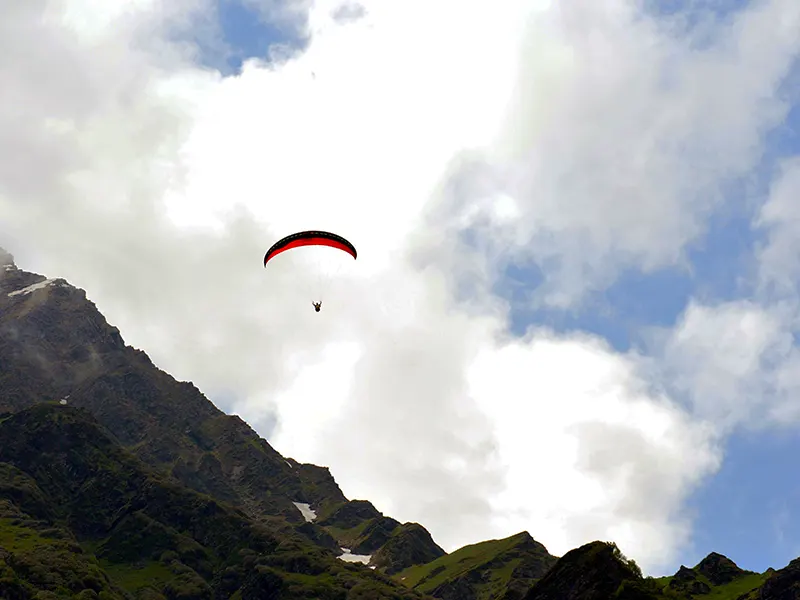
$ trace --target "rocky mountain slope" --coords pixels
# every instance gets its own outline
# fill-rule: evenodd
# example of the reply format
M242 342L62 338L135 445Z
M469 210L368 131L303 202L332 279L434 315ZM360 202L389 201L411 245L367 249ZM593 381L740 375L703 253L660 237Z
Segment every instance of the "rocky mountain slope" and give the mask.
M153 364L144 352L126 345L119 331L108 323L84 292L62 279L50 279L18 268L10 255L0 249L0 599L40 598L171 599L328 598L349 599L437 597L443 600L660 599L800 600L800 562L761 574L741 570L728 558L713 553L693 568L682 567L673 577L647 578L611 544L595 541L556 559L527 533L464 547L447 555L420 523L401 523L381 513L367 500L347 500L328 469L283 457L239 418L222 413L191 383L179 382Z
M738 597L759 587L769 578L770 573L759 574L741 569L730 559L717 553L711 553L693 568L682 566L672 577L659 578L660 588L667 593L682 597L701 597L707 595L724 593L730 596Z
M526 593L525 600L697 600L794 600L800 597L800 576L794 562L780 571L770 570L762 574L742 570L733 561L717 553L711 553L694 568L681 567L675 575L661 578L643 577L635 562L625 557L613 543L597 541L569 551Z
M319 545L341 553L340 548L354 546L353 553L369 555L379 549L401 523L384 517L374 510L350 522L350 530L337 530L334 519L327 528L317 523L327 515L348 510L349 502L327 469L284 458L239 418L221 413L193 384L176 381L153 364L144 352L126 346L117 328L110 326L84 292L61 279L51 279L19 269L8 252L0 252L0 412L21 410L43 400L64 400L71 406L88 409L119 443L143 461L194 490L209 495L243 510L251 518L292 527ZM443 551L431 541L421 560L440 555ZM365 531L365 539L352 540L353 526ZM390 561L403 567L411 565L396 557Z
M0 424L0 472L2 476L0 507L0 598L137 598L155 600L179 598L205 600L220 598L247 599L357 598L410 600L423 597L396 584L387 576L362 565L343 562L302 535L252 519L241 511L188 488L151 469L123 448L87 411L58 403L42 403L4 418Z

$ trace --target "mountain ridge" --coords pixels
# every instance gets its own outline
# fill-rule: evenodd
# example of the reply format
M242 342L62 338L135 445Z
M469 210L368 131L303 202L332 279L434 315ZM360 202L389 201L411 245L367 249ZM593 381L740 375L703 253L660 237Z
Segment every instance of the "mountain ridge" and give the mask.
M760 574L742 570L725 556L712 552L693 568L681 567L674 576L648 579L611 544L596 541L556 558L526 532L445 552L420 523L402 523L378 511L368 500L347 499L329 469L281 456L240 417L223 413L191 382L179 382L152 362L144 351L126 345L119 330L108 322L84 291L59 278L49 278L17 268L12 255L0 247L0 439L4 440L0 453L0 597L12 599L34 597L127 598L292 598L315 593L322 598L422 598L426 594L445 600L523 600L617 598L636 600L679 598L786 600L800 597L800 568L795 560L784 568ZM191 514L197 505L229 519L265 536L250 549L242 538L229 546L239 558L229 566L214 548L223 547L197 531L178 529L150 509L150 502L162 507L172 497L172 514ZM142 486L124 504L107 515L103 484L119 496L125 486L115 468L131 473L128 483ZM65 465L96 464L106 480L86 476L85 486L73 487L60 469ZM62 449L49 448L54 459L47 464L25 455L49 441L32 435L44 426L52 439L66 440ZM56 570L61 589L46 578L29 547L58 564L70 564L74 572ZM337 559L363 555L368 565L353 565ZM27 446L7 434L14 424ZM159 586L138 586L145 577L147 573ZM91 584L79 590L75 577ZM69 521L63 510L76 508ZM104 536L93 546L91 535ZM320 571L314 576L296 569Z
M154 365L145 352L125 345L118 329L110 325L83 292L61 279L49 279L6 266L6 274L0 281L0 358L16 367L17 380L7 375L0 411L12 411L29 406L40 398L67 399L71 405L89 409L123 444L148 463L169 469L176 478L199 492L212 493L244 508L253 516L280 516L299 525L305 522L292 501L311 504L321 509L347 501L327 468L287 461L239 417L224 414L191 383L177 381ZM43 339L50 342L44 350L40 346L33 357L24 352ZM74 366L69 370L55 367L66 363ZM273 487L285 491L283 496L274 493Z
M24 592L34 584L61 598L104 593L110 598L194 599L237 598L244 600L270 597L301 600L311 592L321 600L350 597L416 600L424 596L403 589L386 576L363 566L346 563L294 531L250 518L243 511L181 485L167 474L151 468L121 446L89 411L58 403L40 403L0 421L0 466L17 480L16 501L6 500L6 518L0 518L0 541L21 524L38 533L33 549L28 541L10 549L0 565L0 594L41 598ZM56 578L46 575L52 570L51 559L42 564L39 558L52 546L44 534L64 541L67 552L52 552L64 566ZM75 580L71 575L76 569L72 555L80 556L93 577ZM47 501L48 511L37 510L43 499ZM27 493L37 501L29 503Z

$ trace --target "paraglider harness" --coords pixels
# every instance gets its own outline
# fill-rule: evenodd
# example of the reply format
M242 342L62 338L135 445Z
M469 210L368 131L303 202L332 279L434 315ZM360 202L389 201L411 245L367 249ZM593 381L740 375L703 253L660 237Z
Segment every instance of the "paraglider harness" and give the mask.
M313 305L316 312L320 312L322 303L321 301L317 302L313 302L312 300L312 305Z

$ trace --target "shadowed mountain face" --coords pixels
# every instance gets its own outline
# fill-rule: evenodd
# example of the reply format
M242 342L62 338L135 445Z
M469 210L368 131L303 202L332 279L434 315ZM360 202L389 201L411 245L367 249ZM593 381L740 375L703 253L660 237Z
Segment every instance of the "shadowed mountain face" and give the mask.
M402 523L381 513L367 500L347 500L327 468L299 463L281 455L239 418L222 413L191 383L179 382L153 365L145 353L129 346L82 291L62 279L50 279L18 269L10 254L0 249L0 598L12 600L33 598L128 599L154 600L308 598L352 600L421 598L425 594L444 600L590 600L608 598L635 600L708 598L712 600L800 600L800 570L795 561L783 569L760 574L743 571L727 558L714 552L692 569L683 566L673 577L648 579L612 545L595 541L556 559L526 532L504 539L480 543L446 554L419 523ZM369 566L346 562L347 554Z
M378 547L372 561L374 565L391 575L398 573L410 565L422 565L446 554L443 550L435 543L427 530L417 523L406 523L395 528L387 541Z
M0 284L0 364L2 368L0 411L20 410L40 401L66 399L69 405L88 409L121 443L148 464L163 469L191 488L239 506L253 517L279 516L298 524L305 522L293 502L306 503L322 510L347 500L326 469L289 463L238 417L223 414L192 384L179 382L153 365L145 353L126 346L118 330L110 325L82 291L61 280L50 280L6 265Z
M657 587L644 580L635 564L628 562L614 545L602 542L594 542L568 552L535 584L525 597L525 600L602 600L613 598L632 600L654 600L661 597Z
M771 574L762 587L741 600L797 600L800 596L800 559L795 559L786 567Z
M150 468L120 446L88 411L54 403L42 403L3 419L0 423L0 475L4 476L0 504L0 598L139 598L156 599L275 598L288 599L393 598L411 600L421 596L398 585L386 576L360 565L347 564L295 531L249 518L245 513L187 488ZM44 589L53 595L36 595Z
M222 413L191 383L179 382L153 364L144 352L125 345L119 331L108 323L83 291L60 279L51 279L19 269L9 254L2 250L0 264L0 412L16 412L43 401L64 401L70 406L87 409L113 436L115 440L145 463L192 489L241 509L251 518L296 530L317 544L341 554L342 542L316 523L314 515L323 516L349 504L327 468L304 464L283 457L238 417ZM377 550L388 539L391 529L385 536L375 535L364 545L367 554ZM374 518L387 519L378 513L355 520L353 527L375 528Z

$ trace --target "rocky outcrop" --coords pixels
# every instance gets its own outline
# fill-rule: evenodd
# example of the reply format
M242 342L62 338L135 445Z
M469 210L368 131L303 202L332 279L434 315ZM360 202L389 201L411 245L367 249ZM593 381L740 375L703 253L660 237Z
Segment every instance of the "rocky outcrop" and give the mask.
M395 574L410 566L428 563L445 554L444 550L436 544L427 530L417 523L406 523L395 528L389 539L382 545L372 557L371 564L390 575Z
M361 500L351 500L335 507L329 514L319 521L319 525L344 530L350 530L364 523L383 515L369 501Z
M730 559L723 555L712 552L697 565L694 570L699 574L705 577L713 585L724 585L744 576L752 573L752 572L741 569Z
M525 600L608 600L612 598L619 600L659 600L662 596L654 584L643 579L635 566L622 557L615 545L599 541L587 544L565 554L532 588L525 597Z
M782 569L775 571L760 588L756 596L757 600L800 600L800 557L790 562L788 566Z

